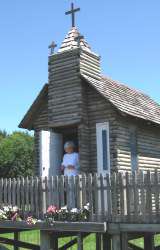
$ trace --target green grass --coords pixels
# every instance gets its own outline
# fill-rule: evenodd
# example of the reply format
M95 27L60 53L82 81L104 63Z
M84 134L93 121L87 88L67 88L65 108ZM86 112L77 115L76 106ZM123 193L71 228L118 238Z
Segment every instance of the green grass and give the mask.
M40 240L40 236L39 231L28 231L26 232L21 232L20 234L20 238L22 241L31 243L35 244L39 244ZM85 246L85 250L94 250L95 248L95 235L93 234L85 238L84 242ZM59 246L62 246L68 242L75 237L67 237L60 240L59 241ZM4 234L0 236L3 237L5 237L11 239L13 239L13 234ZM13 250L13 247L8 245L3 245L5 246L10 250ZM70 250L77 250L76 244L74 247L70 248ZM27 249L21 248L19 249L21 250L25 250ZM4 244L0 244L2 245Z
M20 238L22 241L31 243L35 244L39 244L40 240L40 236L39 231L28 231L26 232L21 232L20 237ZM85 238L84 242L85 250L95 250L95 234L92 234ZM131 241L133 244L138 246L144 249L144 245L143 238L138 238L140 239L132 240ZM64 245L64 244L68 242L75 237L67 237L60 240L59 241L59 247ZM156 235L155 238L155 246L159 246L160 244L160 235ZM13 239L13 234L7 234L3 235L3 234L0 236L8 238ZM76 245L69 249L70 250L77 250L77 246ZM3 245L6 246L9 250L13 250L13 247L11 246ZM25 250L27 249L21 248L19 249L21 250Z
M130 242L137 246L142 248L143 250L144 248L144 243L143 238L137 238L139 239L131 240ZM159 246L160 244L160 236L158 233L157 236L156 234L154 238L155 246Z

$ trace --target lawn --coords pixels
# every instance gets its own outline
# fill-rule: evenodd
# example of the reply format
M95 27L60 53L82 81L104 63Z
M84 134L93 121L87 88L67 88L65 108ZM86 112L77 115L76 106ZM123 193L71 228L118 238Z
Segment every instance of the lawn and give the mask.
M39 231L30 231L26 232L21 232L20 237L21 240L27 242L37 244L39 244L40 240L40 238ZM84 242L85 244L85 250L94 250L95 248L95 235L93 234L85 238ZM64 238L59 241L59 246L61 246L70 241L71 237L67 237L69 238ZM5 237L8 238L13 239L13 234L4 234L6 235L2 235L0 236ZM9 250L13 250L13 248L14 247L5 245ZM77 250L76 244L74 247L70 248L70 250ZM27 249L21 248L19 249L21 250L25 250ZM74 238L73 236L72 239Z
M40 236L39 231L30 231L26 232L22 232L20 235L20 239L23 241L36 244L39 244L40 240ZM95 234L91 234L91 235L85 238L84 242L85 250L95 250ZM132 240L131 242L140 247L143 249L144 249L144 245L143 240L142 238L138 238L140 239ZM67 237L69 238L64 238L59 241L59 246L61 246L68 242L69 241L75 237ZM155 246L156 246L160 245L160 235L156 235L155 238ZM13 234L6 234L1 237L11 238L10 239L14 238L13 237ZM5 245L9 250L13 250L13 247ZM77 250L76 244L74 247L70 248L70 250ZM27 249L21 248L19 249L21 250L25 250Z

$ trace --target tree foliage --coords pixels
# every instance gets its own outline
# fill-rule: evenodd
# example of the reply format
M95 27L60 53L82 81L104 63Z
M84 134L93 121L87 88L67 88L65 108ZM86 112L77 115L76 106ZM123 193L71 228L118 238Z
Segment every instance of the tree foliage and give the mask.
M32 136L31 136L27 133L18 132L14 132L10 135L9 135L4 131L0 131L0 177L11 177L26 176L33 175L34 165L34 140Z
M4 130L0 130L0 141L8 136L7 132Z

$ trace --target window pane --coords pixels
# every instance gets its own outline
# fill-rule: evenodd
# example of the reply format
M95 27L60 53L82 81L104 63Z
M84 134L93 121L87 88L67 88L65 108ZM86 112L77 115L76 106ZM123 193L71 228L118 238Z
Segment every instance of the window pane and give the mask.
M102 130L102 140L103 154L103 170L108 170L108 166L107 151L107 131L106 130Z

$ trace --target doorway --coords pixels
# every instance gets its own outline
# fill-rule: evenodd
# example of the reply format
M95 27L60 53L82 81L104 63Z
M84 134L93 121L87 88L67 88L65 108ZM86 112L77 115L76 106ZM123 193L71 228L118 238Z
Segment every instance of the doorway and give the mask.
M75 152L78 152L79 151L78 138L78 133L77 129L71 129L67 130L67 128L63 133L63 145L68 141L72 141L74 143L75 147Z
M53 173L60 174L60 167L65 153L64 148L64 144L68 141L73 141L75 145L75 152L79 152L78 133L78 128L76 127L66 127L62 128L63 127L55 129L54 130L52 139L51 153L51 158L50 156L51 164L51 169Z

